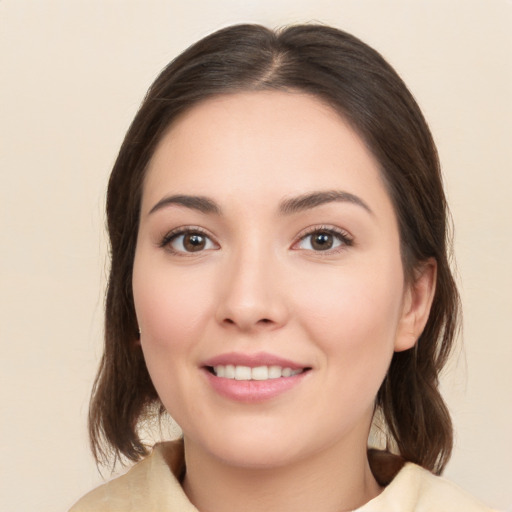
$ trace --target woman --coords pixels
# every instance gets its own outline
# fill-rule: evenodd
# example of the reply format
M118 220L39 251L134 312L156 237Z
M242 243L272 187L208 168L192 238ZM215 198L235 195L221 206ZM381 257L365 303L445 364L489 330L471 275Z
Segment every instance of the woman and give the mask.
M438 376L450 352L457 328L458 296L448 263L447 211L436 150L423 116L401 79L379 54L351 35L323 26L297 26L274 32L259 26L242 25L224 29L198 42L173 61L155 81L128 132L110 178L107 205L112 261L106 308L106 345L90 409L90 432L96 460L122 457L139 462L125 475L97 489L78 502L71 511L129 510L164 511L268 510L341 511L488 510L459 489L431 473L442 473L452 449L452 425L438 388ZM139 435L142 425L165 410L181 425L183 440L155 445L150 456ZM367 449L371 425L385 432L388 452Z

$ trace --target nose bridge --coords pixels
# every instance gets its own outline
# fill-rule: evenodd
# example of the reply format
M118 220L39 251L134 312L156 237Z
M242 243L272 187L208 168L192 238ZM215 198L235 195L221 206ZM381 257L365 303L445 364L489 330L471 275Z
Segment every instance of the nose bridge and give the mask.
M284 290L279 288L278 277L279 273L278 269L279 263L271 244L253 238L249 243L243 244L236 248L226 260L224 269L225 275L221 277L223 284L218 306L218 320L225 324L235 325L244 330L281 325L286 320L286 310Z

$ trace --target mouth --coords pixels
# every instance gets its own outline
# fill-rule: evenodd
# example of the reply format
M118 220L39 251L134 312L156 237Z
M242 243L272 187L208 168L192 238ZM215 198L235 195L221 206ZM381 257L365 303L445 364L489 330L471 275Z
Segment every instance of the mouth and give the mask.
M211 388L223 397L232 401L251 404L262 403L276 398L300 386L314 368L274 354L263 352L249 354L249 353L230 352L218 355L203 362L201 367Z
M241 365L228 364L224 365L206 366L207 371L216 377L240 381L265 381L293 377L311 370L309 367L296 369L288 367L276 365L265 365L253 367Z

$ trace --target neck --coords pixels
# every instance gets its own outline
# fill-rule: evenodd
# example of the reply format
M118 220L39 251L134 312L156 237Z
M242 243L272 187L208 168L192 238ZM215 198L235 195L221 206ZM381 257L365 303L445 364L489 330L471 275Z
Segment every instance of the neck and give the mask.
M193 504L202 512L240 512L260 512L272 510L287 512L302 510L314 510L318 512L339 512L356 509L379 494L382 490L371 473L366 454L366 444L356 450L352 445L348 450L340 450L341 447L330 447L309 457L284 466L269 468L260 468L234 467L203 452L192 444L185 442L185 456L187 471L184 483L184 490Z

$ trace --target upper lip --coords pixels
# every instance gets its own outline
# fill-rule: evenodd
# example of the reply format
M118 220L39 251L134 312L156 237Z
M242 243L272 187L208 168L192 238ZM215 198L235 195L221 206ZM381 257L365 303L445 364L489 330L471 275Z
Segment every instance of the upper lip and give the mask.
M211 367L222 365L247 366L252 368L262 366L279 366L283 368L291 368L292 370L296 370L306 368L307 366L301 364L273 354L262 352L251 354L232 352L218 355L206 360L202 366Z

